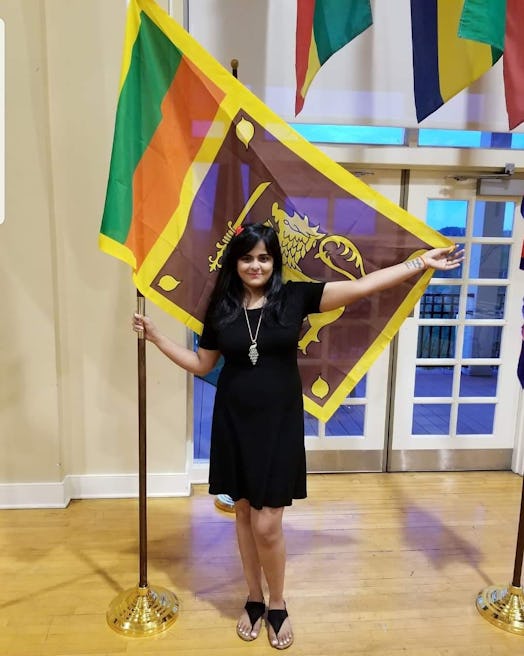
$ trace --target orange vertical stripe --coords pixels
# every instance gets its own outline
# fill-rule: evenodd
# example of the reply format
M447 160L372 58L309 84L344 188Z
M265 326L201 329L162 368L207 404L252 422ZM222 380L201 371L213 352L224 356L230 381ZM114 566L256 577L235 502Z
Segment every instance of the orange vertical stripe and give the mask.
M208 79L202 82L196 70L184 59L180 64L175 77L162 103L162 120L134 173L133 180L133 217L126 244L135 254L139 268L178 206L183 181L192 162L206 136L206 124L211 123L225 94Z

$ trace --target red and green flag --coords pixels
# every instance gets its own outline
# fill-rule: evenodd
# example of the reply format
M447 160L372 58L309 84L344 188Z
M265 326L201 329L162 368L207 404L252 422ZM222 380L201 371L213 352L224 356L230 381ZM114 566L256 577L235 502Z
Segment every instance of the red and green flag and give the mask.
M503 70L506 106L509 120L509 129L512 130L524 121L524 41L523 37L524 15L524 3L520 0L465 0L459 24L459 37L485 44L491 48L494 57L498 58L503 52Z
M370 0L297 0L296 47L296 91L295 116L302 110L306 94L313 79L321 67L330 57L362 32L372 25L372 15Z
M505 93L506 105L509 121L509 128L513 129L524 122L524 2L520 0L507 0L506 30L504 47L503 66Z
M449 246L451 242L363 183L296 133L211 56L152 0L130 0L120 89L105 209L100 234L100 248L126 262L133 268L133 280L143 295L199 334L202 330L202 321L226 245L242 222L265 222L276 229L283 252L286 280L333 280L354 279L382 267L397 263L428 247ZM386 346L423 293L431 275L429 270L395 288L330 313L311 315L305 323L298 348L306 411L324 421L328 420Z
M524 15L524 3L520 0L465 0L460 21L459 32L460 37L488 45L496 57L502 52L505 97L510 131L524 121L524 41L523 37Z

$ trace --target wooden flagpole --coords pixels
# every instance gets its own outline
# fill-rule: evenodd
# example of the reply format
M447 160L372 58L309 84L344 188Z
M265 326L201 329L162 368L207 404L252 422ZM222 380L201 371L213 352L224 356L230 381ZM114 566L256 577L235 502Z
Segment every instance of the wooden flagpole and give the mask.
M500 628L512 633L524 635L524 594L522 586L522 570L524 554L524 476L522 482L520 513L517 534L516 550L512 581L509 586L489 586L478 594L476 602L477 608L482 616L491 623ZM524 342L523 342L517 366L517 375L522 388L524 388L523 368L524 358Z
M154 635L169 628L178 617L179 603L177 597L167 589L158 586L152 587L148 585L147 566L147 443L146 434L147 430L146 397L146 341L142 330L137 335L138 396L139 488L139 586L123 591L113 600L107 612L107 623L117 632L130 637L142 637ZM145 298L137 289L137 313L145 315Z
M524 635L524 594L521 581L524 552L524 476L522 486L520 512L517 534L517 540L512 583L508 586L489 586L480 592L477 597L476 604L478 610L485 619L499 628L515 634Z
M137 335L138 394L138 422L139 434L138 438L139 448L139 587L144 588L148 587L147 574L147 426L146 419L147 415L146 408L146 341L142 330ZM145 298L137 289L137 313L145 315Z
M230 496L226 494L218 494L215 499L215 506L219 509L226 512L230 513L234 513L235 509L234 502ZM237 59L232 59L230 63L231 67L231 71L233 76L238 79L238 67L239 63Z

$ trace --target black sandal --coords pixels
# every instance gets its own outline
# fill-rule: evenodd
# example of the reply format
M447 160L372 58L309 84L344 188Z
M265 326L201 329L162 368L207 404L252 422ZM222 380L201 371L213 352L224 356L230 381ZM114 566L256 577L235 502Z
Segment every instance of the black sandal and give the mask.
M288 617L288 613L286 609L269 609L267 613L267 620L274 632L276 638L278 641L278 634L280 630L282 625L287 618ZM281 650L285 649L289 647L293 644L294 640L292 636L289 643L282 645L274 645L270 638L270 644L273 648Z
M244 607L248 615L249 619L251 623L251 629L249 635L247 636L240 631L237 624L237 634L242 640L247 641L251 641L255 639L259 635L253 637L251 634L253 632L255 624L263 617L266 611L266 607L264 602L260 602L252 601L247 600Z

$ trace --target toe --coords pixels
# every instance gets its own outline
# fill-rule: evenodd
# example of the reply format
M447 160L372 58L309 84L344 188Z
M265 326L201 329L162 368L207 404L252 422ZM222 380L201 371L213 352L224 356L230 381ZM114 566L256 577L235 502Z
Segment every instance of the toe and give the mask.
M262 618L257 621L253 627L249 620L247 613L243 613L239 620L237 624L237 631L244 639L248 640L253 640L258 637L261 628Z
M285 648L289 646L293 641L293 634L291 628L290 623L288 619L286 619L281 628L275 642L276 645L281 648Z

